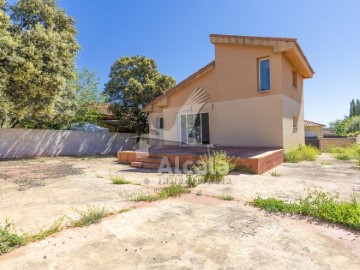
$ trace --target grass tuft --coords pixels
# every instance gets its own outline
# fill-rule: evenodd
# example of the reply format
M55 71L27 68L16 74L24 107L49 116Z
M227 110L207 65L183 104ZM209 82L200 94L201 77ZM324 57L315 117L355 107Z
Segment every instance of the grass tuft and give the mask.
M255 198L252 203L256 207L264 209L271 212L277 212L288 213L294 215L301 215L314 217L325 221L343 225L353 229L360 230L360 194L353 193L352 198L350 202L343 201L338 201L338 195L333 196L322 191L314 190L316 191L309 191L307 196L304 198L300 197L296 202L289 202L272 198L264 199L260 197Z
M217 198L223 200L228 201L232 201L236 199L232 196L230 195L222 195Z
M36 234L30 235L26 235L26 243L40 241L51 235L61 231L64 227L63 223L64 219L64 217L62 217L53 223L53 224L50 228L43 230Z
M271 172L270 171L270 175L274 177L280 177L281 175L281 174L275 171Z
M111 180L113 184L118 185L122 185L131 184L131 182L126 180L122 177L113 177L113 176L109 179Z
M314 161L316 160L318 155L320 155L320 151L316 148L311 146L300 146L300 147L285 154L284 158L285 160L285 162L292 163L297 163L301 161Z
M321 165L324 165L329 166L334 164L331 162L322 162Z
M151 202L159 200L164 200L169 198L170 197L178 197L183 194L191 192L189 190L189 189L179 184L173 184L163 189L158 193L153 195L147 194L139 194L131 201L139 202L143 202L143 201L147 202Z
M69 219L70 225L72 227L83 227L88 226L92 224L100 222L102 218L103 218L112 214L113 213L108 210L104 208L99 208L91 207L86 210L87 211L73 210L79 215L79 219Z

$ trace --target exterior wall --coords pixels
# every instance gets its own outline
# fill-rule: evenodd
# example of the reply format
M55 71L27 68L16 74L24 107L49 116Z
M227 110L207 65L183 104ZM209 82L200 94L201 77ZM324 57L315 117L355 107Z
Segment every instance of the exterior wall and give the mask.
M320 126L313 126L309 127L305 127L305 137L321 137L323 136L322 133L323 128Z
M0 129L0 159L27 158L46 156L75 156L98 155L105 155L114 154L121 150L132 150L135 144L135 140L131 138L136 134L120 133L79 132L73 131L17 129Z
M283 95L282 106L283 110L282 115L283 113L283 146L285 153L299 146L305 144L304 127L304 111L303 104L295 101L287 96ZM298 123L297 128L294 128L294 123L293 118L298 116Z
M283 147L285 152L305 143L304 132L303 80L301 74L297 74L298 88L293 87L292 77L293 69L288 59L282 53L274 53L272 48L256 46L224 44L215 44L216 63L215 68L185 86L180 90L167 97L167 106L160 110L164 116L164 140L177 142L179 133L178 120L179 113L199 113L198 109L189 102L189 98L196 88L201 87L208 93L210 97L207 103L200 111L209 113L210 127L210 143L226 146L254 146ZM271 91L263 92L258 92L258 60L266 57L270 58ZM294 131L293 124L293 117L298 117L298 128ZM158 111L154 111L150 116L151 121L155 118Z

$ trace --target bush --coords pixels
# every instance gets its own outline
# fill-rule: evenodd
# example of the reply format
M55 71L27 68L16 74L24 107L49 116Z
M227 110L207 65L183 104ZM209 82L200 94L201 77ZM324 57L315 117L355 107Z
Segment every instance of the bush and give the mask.
M331 153L335 156L336 159L343 160L348 160L355 159L360 160L360 145L358 144L354 144L354 145L347 147L331 147L326 150L326 152Z
M236 167L232 162L231 158L227 156L226 152L220 151L214 151L212 156L209 151L208 155L203 155L200 159L194 167L193 165L193 171L197 174L202 177L205 183L210 182L221 182L224 178L227 175Z
M313 161L317 159L317 157L320 153L319 149L316 148L312 146L299 146L298 148L287 153L286 153L284 158L285 160L285 162L292 163L297 163L301 161Z
M344 225L357 230L360 230L360 194L353 193L351 202L344 202L338 201L338 195L333 196L321 191L316 190L314 191L309 191L307 196L305 198L301 198L294 202L288 202L272 198L264 199L260 197L255 198L252 203L255 206L271 212L276 212L289 213L293 215L296 214L315 217L325 221Z

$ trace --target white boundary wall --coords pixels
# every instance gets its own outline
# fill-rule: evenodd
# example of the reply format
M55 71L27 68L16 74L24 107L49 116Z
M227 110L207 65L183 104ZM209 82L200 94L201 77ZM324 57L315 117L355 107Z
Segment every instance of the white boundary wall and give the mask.
M73 131L53 130L14 129L0 129L0 159L5 159L26 158L46 156L78 156L101 155L109 155L114 154L121 150L131 150L135 144L135 134L125 133L82 132Z

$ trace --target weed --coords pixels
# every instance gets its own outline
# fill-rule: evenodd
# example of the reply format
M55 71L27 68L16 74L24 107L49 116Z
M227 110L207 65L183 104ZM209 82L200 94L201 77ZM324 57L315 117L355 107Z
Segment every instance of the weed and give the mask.
M96 178L102 178L100 179L104 178L104 177L100 175L96 175Z
M79 214L79 218L77 219L69 219L71 228L72 227L81 227L88 226L92 224L100 222L102 218L108 216L112 213L104 208L98 208L90 207L85 211L75 210L75 212Z
M235 198L233 196L229 195L222 195L218 197L219 199L227 201L233 201Z
M7 253L18 247L23 246L25 243L25 239L24 235L21 235L14 233L14 223L9 223L6 219L4 226L0 226L0 254L3 253Z
M126 180L122 177L115 177L113 176L109 179L111 180L113 184L118 185L123 185L130 184L132 183Z
M333 163L331 162L322 162L321 165L333 165Z
M296 202L289 202L272 198L264 199L260 197L255 198L252 203L255 206L271 212L278 212L289 213L293 215L297 214L307 216L311 216L326 221L344 225L357 230L360 230L360 194L353 193L351 201L347 202L342 201L338 201L338 195L331 195L319 190L308 191L308 195L304 198L300 197Z
M193 175L189 174L187 176L187 182L186 180L187 188L195 188L197 185L197 180Z
M189 190L185 187L179 184L173 184L169 186L164 188L158 195L160 199L166 199L170 197L178 197L183 194L188 193L189 193Z
M162 200L166 199L170 197L178 197L182 194L189 193L189 189L179 184L173 184L163 189L158 193L153 195L147 194L138 194L133 200L133 201L138 202L144 201L148 202L152 202L158 200Z
M159 199L157 195L155 194L156 195L144 194L139 194L134 198L133 197L132 201L137 202L150 202L157 201Z
M34 242L36 241L40 241L51 235L61 231L64 227L63 225L64 217L62 217L53 223L53 224L50 228L43 230L36 234L32 235L26 235L26 243Z
M198 190L200 191L197 191L196 196L202 196L203 195L202 190Z
M194 167L193 165L193 171L202 178L205 183L212 182L221 182L227 174L236 167L232 162L231 158L227 156L226 152L220 151L213 151L211 156L210 152L206 155L202 155L200 159Z
M298 148L287 153L286 153L284 158L285 160L285 162L292 163L297 163L301 161L313 161L317 159L317 157L320 153L320 152L317 148L310 146L299 146Z
M280 177L281 175L281 174L275 171L274 171L270 173L271 176L276 177Z

